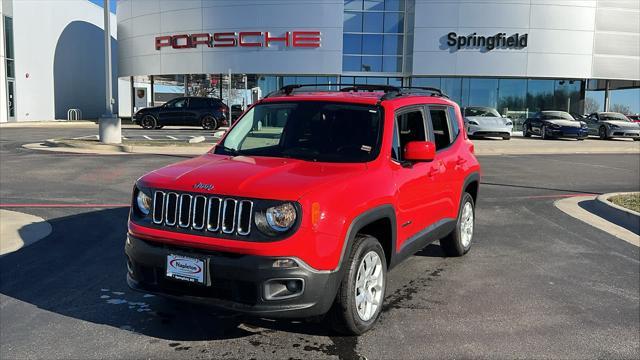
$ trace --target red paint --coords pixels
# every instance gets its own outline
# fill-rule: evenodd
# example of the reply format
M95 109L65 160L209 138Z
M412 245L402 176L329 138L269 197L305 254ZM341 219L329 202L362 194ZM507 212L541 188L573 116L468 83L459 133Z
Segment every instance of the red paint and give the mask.
M276 43L280 43L286 48L290 47L299 48L318 48L321 44L321 31L286 31L280 36L271 33L267 31L252 31L250 32L223 32L208 34L210 33L182 34L157 36L155 39L155 49L159 50L164 47L170 47L174 49L196 48L200 46L213 47L269 47Z
M448 99L428 96L403 96L381 102L384 112L383 137L380 154L376 159L368 163L324 163L282 158L215 155L210 153L156 170L142 177L139 182L143 187L189 192L193 192L193 185L206 179L214 183L216 195L298 201L302 209L300 228L286 239L272 242L257 242L217 238L144 227L129 221L128 230L132 235L149 240L187 247L266 256L296 256L317 270L333 270L337 268L350 224L362 213L379 206L390 204L396 209L397 252L409 238L442 219L457 217L465 179L472 173L479 173L480 165L470 150L472 145L469 139L461 133L452 145L433 154L433 161L415 162L411 169L391 160L392 137L396 111L407 106L429 104L453 106L460 130L464 128L458 105ZM327 101L376 105L382 93L308 92L290 96L270 97L262 100L259 104L287 101ZM312 222L313 206L319 209L320 216Z

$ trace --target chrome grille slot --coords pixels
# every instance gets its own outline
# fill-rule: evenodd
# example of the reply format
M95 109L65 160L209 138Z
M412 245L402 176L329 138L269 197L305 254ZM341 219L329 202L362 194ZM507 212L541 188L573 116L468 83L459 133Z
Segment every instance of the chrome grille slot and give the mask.
M248 200L241 200L239 204L237 215L238 220L237 221L237 233L244 236L250 234L252 211L253 203Z
M170 227L174 227L173 231L198 231L229 235L246 236L250 234L253 217L253 200L238 200L231 198L222 198L215 196L208 197L204 195L170 192L156 190L153 196L152 220L154 224ZM216 236L212 234L208 236Z
M180 196L179 217L179 226L185 228L189 227L191 218L191 212L192 196L187 194L183 194Z
M196 230L201 230L205 227L206 217L206 210L207 201L206 197L202 196L203 195L198 195L193 198L192 221L192 228Z
M165 193L161 191L157 191L154 193L153 204L153 222L157 224L161 224L163 222L164 206L165 197Z
M223 233L229 234L234 232L235 228L235 219L237 202L236 200L228 198L224 200L223 205L222 213L221 226Z
M178 205L179 197L177 193L169 193L166 195L165 208L165 225L170 226L175 226L177 221L178 214Z
M220 218L222 206L222 199L214 197L209 198L207 221L207 230L214 232L220 230Z

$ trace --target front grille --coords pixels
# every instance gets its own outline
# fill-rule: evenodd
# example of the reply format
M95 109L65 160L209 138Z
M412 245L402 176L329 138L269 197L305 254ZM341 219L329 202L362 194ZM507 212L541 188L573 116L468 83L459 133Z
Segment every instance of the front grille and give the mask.
M152 220L155 224L180 229L199 231L213 233L223 233L229 235L235 234L245 236L250 235L253 211L253 202L249 200L239 200L231 198L223 198L214 196L208 197L201 195L194 195L182 193L155 191L153 198Z

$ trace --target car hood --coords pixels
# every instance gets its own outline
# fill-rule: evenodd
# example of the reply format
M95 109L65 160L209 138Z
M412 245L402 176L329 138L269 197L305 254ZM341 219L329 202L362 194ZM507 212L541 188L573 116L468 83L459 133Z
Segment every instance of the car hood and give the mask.
M581 128L582 126L580 121L575 121L558 119L554 119L552 120L544 120L546 123L560 125L560 126L576 128Z
M609 120L604 120L606 121L601 121L601 123L605 123L611 125L616 125L623 129L636 129L640 128L640 125L637 123L623 121Z
M139 181L139 185L150 188L190 192L205 192L213 194L255 198L290 200L297 200L307 193L320 187L329 187L366 171L366 164L362 163L338 164L313 162L293 159L262 157L238 156L234 157L209 153L199 157L167 166L154 171L142 177ZM207 190L193 188L197 184L213 185L213 189Z
M506 119L499 117L495 117L475 116L470 116L465 118L468 120L477 122L480 126L484 126L499 127L506 126L505 123Z

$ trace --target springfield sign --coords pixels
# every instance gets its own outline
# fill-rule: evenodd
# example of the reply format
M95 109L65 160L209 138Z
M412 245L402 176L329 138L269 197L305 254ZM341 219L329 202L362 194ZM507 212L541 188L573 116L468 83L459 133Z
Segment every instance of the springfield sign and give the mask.
M455 47L457 51L462 48L478 48L490 51L496 48L506 48L521 49L527 47L528 38L528 34L522 34L516 33L510 36L506 36L506 33L501 33L491 36L479 36L475 33L464 36L460 36L454 32L447 33L447 45L450 47Z
M195 48L199 46L210 47L269 47L277 43L285 47L300 48L318 48L321 44L321 33L318 31L288 31L281 34L275 35L267 31L248 31L246 32L229 32L207 33L169 35L157 36L155 39L155 46L156 50L160 50L165 47L169 47L176 49Z

